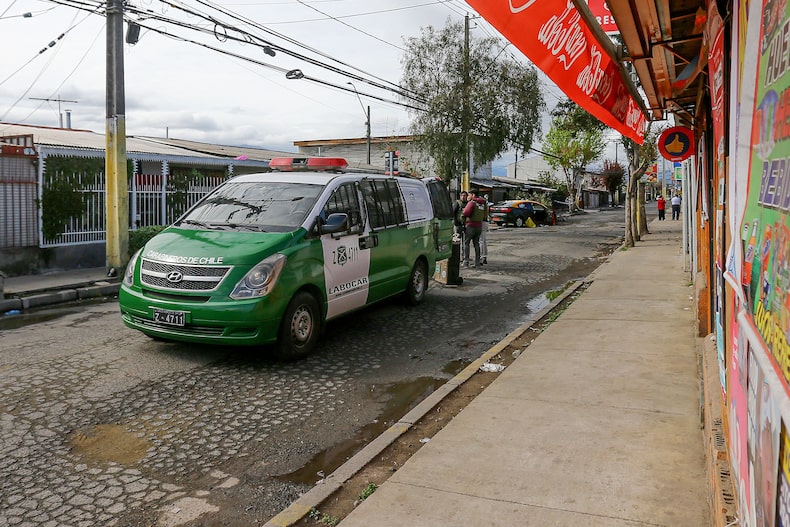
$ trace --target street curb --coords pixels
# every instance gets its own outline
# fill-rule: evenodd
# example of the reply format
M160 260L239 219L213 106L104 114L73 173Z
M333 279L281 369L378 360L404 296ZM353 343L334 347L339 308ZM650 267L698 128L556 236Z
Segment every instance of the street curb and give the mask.
M69 289L63 289L46 292L2 300L0 300L0 314L6 313L10 311L19 310L19 311L73 301L111 296L117 295L120 288L120 283L112 283L100 282L93 285Z
M528 318L523 324L503 338L499 343L489 349L479 358L471 363L446 383L433 392L414 408L324 479L294 501L285 509L269 520L263 527L289 527L297 523L336 491L343 487L346 482L389 446L442 401L446 397L476 373L482 365L503 351L515 340L577 290L590 280L585 279L575 281L561 294L541 310Z

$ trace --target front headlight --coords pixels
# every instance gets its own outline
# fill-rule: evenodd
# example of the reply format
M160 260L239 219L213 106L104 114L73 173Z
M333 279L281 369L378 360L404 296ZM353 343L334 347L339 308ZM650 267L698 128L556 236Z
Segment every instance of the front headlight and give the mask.
M241 299L265 296L272 290L287 259L285 255L278 253L267 258L252 268L236 286L230 296L232 299Z
M136 262L142 250L142 247L132 256L127 265L125 271L123 279L123 283L128 286L132 286L134 277Z

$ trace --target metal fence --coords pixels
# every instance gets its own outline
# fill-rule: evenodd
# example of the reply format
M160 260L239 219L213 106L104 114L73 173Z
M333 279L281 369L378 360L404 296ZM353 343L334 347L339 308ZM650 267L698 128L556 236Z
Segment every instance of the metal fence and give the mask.
M130 178L128 190L130 229L134 230L143 227L170 224L196 202L224 181L228 177L219 175L175 176L156 174L135 174ZM104 172L90 174L86 173L78 174L75 186L82 195L83 213L80 217L73 217L68 220L61 233L50 240L41 235L40 247L53 247L106 241L106 189ZM45 172L43 184L44 188L59 176ZM173 179L177 179L178 185L173 185Z
M0 249L17 247L34 246L38 244L37 228L38 222L36 201L37 195L37 178L35 168L28 157L6 156L0 156Z

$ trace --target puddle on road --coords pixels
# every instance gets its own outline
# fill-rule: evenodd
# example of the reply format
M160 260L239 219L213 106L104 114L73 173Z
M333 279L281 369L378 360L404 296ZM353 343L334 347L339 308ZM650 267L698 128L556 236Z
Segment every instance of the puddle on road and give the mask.
M0 331L7 330L17 329L31 325L51 321L69 315L81 312L87 306L104 303L116 300L104 297L100 298L83 300L61 304L56 307L50 307L25 310L18 312L12 311L4 314L0 314Z
M126 466L136 465L144 457L151 446L149 442L126 430L121 425L101 424L86 432L79 430L73 433L70 439L73 454L79 457L87 464L92 465L102 464L113 462Z
M352 438L344 441L317 454L305 465L299 469L288 474L277 476L280 480L292 483L313 485L322 477L318 475L319 471L327 476L349 459L371 441L377 437L448 380L429 377L422 377L411 381L389 385L386 389L388 399L382 412L376 422L366 425Z
M536 313L548 306L551 302L546 292L533 298L526 302L526 306L530 313Z

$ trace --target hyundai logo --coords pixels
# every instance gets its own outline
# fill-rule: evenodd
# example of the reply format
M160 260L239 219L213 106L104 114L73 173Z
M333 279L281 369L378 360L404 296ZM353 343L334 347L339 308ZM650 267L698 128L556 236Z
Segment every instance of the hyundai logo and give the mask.
M167 274L166 278L169 282L174 283L178 283L182 281L184 277L182 273L177 271L172 271Z

